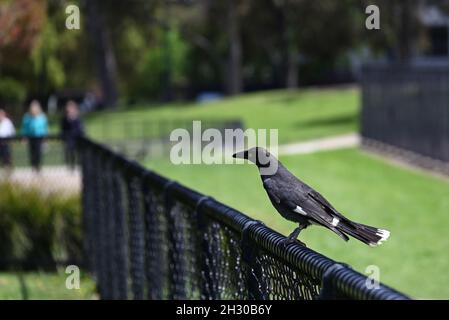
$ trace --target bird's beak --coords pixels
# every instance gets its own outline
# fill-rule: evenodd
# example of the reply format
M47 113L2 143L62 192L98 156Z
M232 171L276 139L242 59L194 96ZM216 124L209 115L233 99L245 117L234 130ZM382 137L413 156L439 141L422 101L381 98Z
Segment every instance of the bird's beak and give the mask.
M242 152L238 152L232 155L233 158L237 158L246 159L248 158L248 151L240 151Z

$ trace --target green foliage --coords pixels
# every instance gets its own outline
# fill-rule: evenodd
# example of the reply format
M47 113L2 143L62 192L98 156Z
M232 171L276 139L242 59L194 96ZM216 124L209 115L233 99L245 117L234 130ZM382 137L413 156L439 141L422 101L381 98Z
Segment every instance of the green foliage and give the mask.
M0 232L0 257L5 260L0 264L1 268L10 267L6 260L11 259L23 260L29 267L37 267L43 264L50 267L57 261L82 261L82 251L80 205L79 196L68 196L61 194L44 194L39 190L3 182L0 186Z
M126 56L120 56L117 60L120 76L120 87L124 94L126 100L125 103L133 102L133 100L138 99L145 95L144 89L141 82L142 80L141 76L146 64L147 53L149 50L147 40L145 35L134 22L128 22L123 25L123 29L120 35L120 40L115 44L117 53L127 52Z
M46 95L62 88L97 91L108 73L119 88L121 98L128 103L161 97L168 86L166 76L170 74L173 94L185 95L186 91L191 95L207 90L222 90L229 72L231 43L241 45L241 75L246 88L251 89L282 87L286 82L286 75L297 73L301 84L323 82L335 71L350 72L349 63L341 63L346 55L364 47L379 57L391 52L395 56L406 56L415 44L419 52L425 52L430 37L417 20L413 8L407 1L367 0L302 0L194 1L190 3L158 1L80 1L21 0L1 2L6 18L5 43L0 43L0 75L17 79L25 88L29 95ZM104 31L101 37L111 42L108 46L109 57L95 58L102 50L95 50L95 37L98 33L89 31L89 6L94 2L102 14L92 18ZM368 4L378 4L382 13L382 33L365 29L365 9ZM69 2L81 6L81 30L69 30L65 28L65 7ZM96 63L110 60L109 72L103 71ZM231 21L238 21L236 34L230 38ZM231 15L229 3L234 3L235 9ZM435 1L437 7L447 7Z
M70 290L66 288L65 284L67 276L63 269L53 273L35 272L0 272L0 300L12 299L15 300L25 299L34 300L45 300L49 299L56 300L83 300L98 299L95 282L86 274L81 271L80 282L80 289Z
M186 76L186 70L188 63L188 56L189 48L188 44L181 36L179 30L175 27L166 32L162 31L157 32L156 37L156 41L157 45L153 46L146 51L145 59L141 70L138 70L138 79L132 95L135 97L146 98L158 98L162 91L164 86L163 79L165 73L170 72L171 82L174 87L181 87L185 85L187 81Z
M21 83L12 78L6 77L2 77L4 78L0 78L0 102L6 104L10 104L15 105L21 103L25 97L26 94L25 89Z
M63 66L56 54L60 44L59 38L54 25L49 20L44 27L40 36L38 44L34 50L32 55L32 59L34 67L34 71L36 75L44 74L48 81L48 85L54 89L62 87L65 82L65 74Z

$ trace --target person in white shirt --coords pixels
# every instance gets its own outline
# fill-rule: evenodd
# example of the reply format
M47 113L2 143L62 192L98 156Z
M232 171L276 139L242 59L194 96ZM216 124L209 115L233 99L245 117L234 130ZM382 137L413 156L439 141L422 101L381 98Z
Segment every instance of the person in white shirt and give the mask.
M5 138L11 137L15 135L15 129L13 124L11 120L7 116L6 112L2 109L0 109L0 165L7 167L12 167L11 152L10 147L8 141L2 139Z

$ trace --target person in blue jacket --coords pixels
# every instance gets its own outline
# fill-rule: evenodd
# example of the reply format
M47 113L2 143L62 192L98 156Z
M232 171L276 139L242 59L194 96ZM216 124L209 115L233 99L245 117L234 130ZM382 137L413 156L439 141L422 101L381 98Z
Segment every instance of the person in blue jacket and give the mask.
M43 112L40 103L36 100L34 100L30 103L29 112L25 114L23 118L22 123L21 131L22 135L28 138L30 159L31 165L35 171L39 172L41 167L42 153L42 147L43 141L45 137L48 133L48 123L47 118Z

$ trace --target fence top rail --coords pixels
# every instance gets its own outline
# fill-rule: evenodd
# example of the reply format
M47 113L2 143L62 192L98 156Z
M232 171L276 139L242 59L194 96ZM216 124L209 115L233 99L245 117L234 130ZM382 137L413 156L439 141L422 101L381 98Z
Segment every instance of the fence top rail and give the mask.
M376 288L370 289L366 284L369 279L346 265L339 263L297 243L292 243L286 246L282 244L284 236L266 226L261 222L253 219L242 213L215 200L145 168L140 164L112 151L109 147L84 137L80 139L82 149L87 148L96 152L115 168L122 171L127 179L139 179L144 183L150 184L183 204L195 209L198 214L204 214L210 219L225 225L242 237L245 235L252 245L266 252L292 267L311 276L322 279L322 298L335 295L335 290L338 290L338 296L343 296L352 299L395 299L402 300L411 298L387 286L380 284Z

